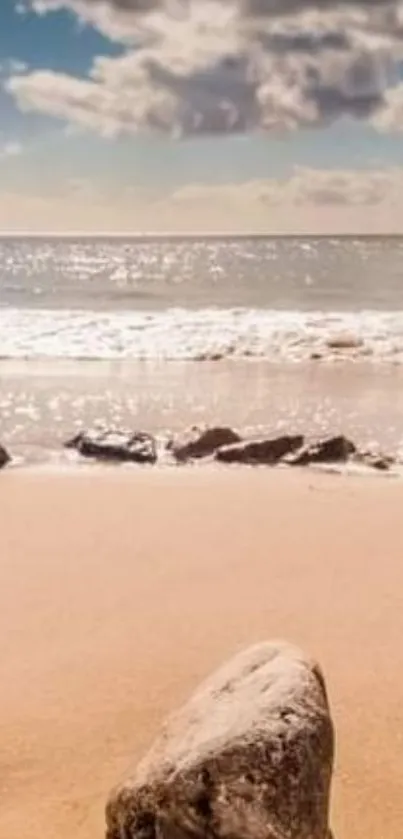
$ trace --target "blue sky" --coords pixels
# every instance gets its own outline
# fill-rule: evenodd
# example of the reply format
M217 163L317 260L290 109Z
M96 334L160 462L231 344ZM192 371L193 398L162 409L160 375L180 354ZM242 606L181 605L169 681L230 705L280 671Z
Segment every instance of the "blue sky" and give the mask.
M350 10L318 13L315 0L302 0L293 18L270 15L262 22L253 20L253 43L241 44L236 17L210 24L212 10L224 8L220 0L190 0L195 16L171 18L160 0L157 15L140 15L134 8L123 14L119 0L26 0L24 13L15 0L2 0L0 7L0 228L45 230L57 215L57 227L128 229L127 212L133 206L135 216L159 227L208 226L241 229L251 220L253 229L272 229L274 216L298 228L309 218L311 226L320 228L324 216L329 227L349 224L354 210L355 227L386 225L397 208L387 209L390 180L395 185L403 163L400 43L395 31L382 31L382 45L371 17L374 4L361 0L362 11L368 16L358 31ZM244 69L246 53L254 69L259 58L260 88L252 87ZM311 38L309 52L301 44L301 35ZM93 69L100 60L101 74L94 79ZM205 35L204 6L210 29ZM344 47L334 48L335 34ZM247 202L254 202L248 217ZM265 53L260 50L264 32ZM13 210L8 218L6 201ZM91 223L91 207L97 211Z

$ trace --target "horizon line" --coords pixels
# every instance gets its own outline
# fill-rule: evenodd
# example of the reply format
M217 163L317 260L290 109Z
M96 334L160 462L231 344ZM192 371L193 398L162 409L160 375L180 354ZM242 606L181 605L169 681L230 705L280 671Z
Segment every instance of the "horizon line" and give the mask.
M349 232L296 232L225 232L200 231L190 232L147 232L135 233L127 231L59 231L32 231L28 230L14 231L0 230L0 239L19 239L24 238L41 239L45 238L84 239L109 239L158 240L187 239L191 240L206 239L252 239L305 238L375 238L379 237L390 238L403 238L403 232L388 232L384 231L374 232L353 231Z

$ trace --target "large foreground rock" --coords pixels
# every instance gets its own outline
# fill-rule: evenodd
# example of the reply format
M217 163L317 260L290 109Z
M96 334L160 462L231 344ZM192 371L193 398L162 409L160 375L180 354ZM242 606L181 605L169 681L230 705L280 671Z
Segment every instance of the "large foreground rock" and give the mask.
M194 459L198 459L205 458L214 454L218 448L222 446L240 442L241 438L238 433L228 427L217 426L205 429L193 428L183 434L175 438L168 444L168 448L174 457L178 462L185 462Z
M139 766L132 779L115 790L111 795L106 809L107 839L325 839L330 835L328 827L329 799L333 758L333 731L323 678L318 666L297 649L282 643L263 643L241 653L204 683L178 714L169 720L160 738Z
M11 458L6 449L1 445L0 446L0 469L7 465L11 460Z
M215 456L216 460L225 463L240 463L250 465L275 465L287 455L294 452L302 447L304 440L303 435L285 435L279 437L254 441L244 442L223 446L216 452Z
M152 436L142 432L102 431L95 430L79 433L65 444L67 448L74 448L84 457L120 462L132 462L142 464L154 464L157 460L157 452L155 440Z

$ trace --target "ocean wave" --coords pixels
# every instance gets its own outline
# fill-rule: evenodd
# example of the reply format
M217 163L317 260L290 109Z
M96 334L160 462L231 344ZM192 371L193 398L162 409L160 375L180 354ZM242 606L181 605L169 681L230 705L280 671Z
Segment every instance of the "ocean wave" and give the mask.
M170 309L162 311L100 312L6 308L0 310L0 357L10 359L34 358L100 360L162 360L194 361L250 358L281 362L301 362L309 359L326 360L343 359L403 363L403 312L360 311L356 312L285 311L262 309Z

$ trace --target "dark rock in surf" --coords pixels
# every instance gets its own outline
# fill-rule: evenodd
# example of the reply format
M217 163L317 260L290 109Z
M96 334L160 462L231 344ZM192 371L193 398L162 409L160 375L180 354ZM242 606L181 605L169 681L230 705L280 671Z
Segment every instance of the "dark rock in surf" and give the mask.
M248 465L274 465L278 463L287 455L301 448L304 442L303 435L286 435L275 438L264 439L255 441L249 441L223 446L216 452L215 457L216 460L223 463L240 463Z
M191 429L183 435L175 438L168 444L168 448L175 459L179 462L184 462L195 459L199 459L208 457L212 455L222 446L240 442L241 438L232 428L218 426L204 429L196 428Z
M96 430L94 431L82 432L66 442L66 447L76 449L79 454L85 457L117 462L131 462L139 464L155 464L157 460L157 451L155 439L151 435L141 432L127 432L110 430L102 431Z
M246 650L228 663L201 686L186 705L167 722L160 737L130 779L112 792L106 807L106 839L230 839L329 839L329 802L333 763L334 735L323 676L317 664L297 649L283 643L263 643Z
M211 353L202 353L196 356L195 356L194 360L200 362L209 362L207 361L215 362L222 361L226 357L224 353L220 352L213 352Z
M362 338L352 333L344 332L346 333L340 333L329 337L326 342L327 348L338 351L353 350L362 348L364 346L364 342Z
M347 462L356 452L356 447L354 443L342 435L328 438L305 446L295 453L286 458L286 462L291 465L303 466L313 464L327 464Z
M86 434L86 432L79 432L64 442L64 448L74 450L78 450L80 444ZM92 434L96 432L88 432Z
M386 455L379 452L363 451L357 453L354 459L357 463L361 464L375 470L384 472L389 471L395 463L395 459L391 456Z
M0 446L0 469L4 467L9 463L11 462L11 457L6 449L1 445Z

